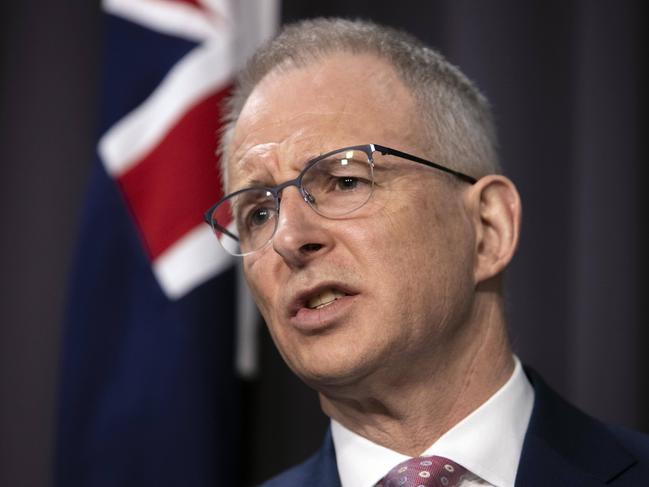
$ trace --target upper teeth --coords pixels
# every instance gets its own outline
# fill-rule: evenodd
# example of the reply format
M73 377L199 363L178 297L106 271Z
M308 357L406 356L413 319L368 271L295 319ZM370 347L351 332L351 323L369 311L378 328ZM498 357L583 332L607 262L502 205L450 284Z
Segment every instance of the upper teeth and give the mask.
M346 295L344 293L334 289L327 289L318 295L309 299L307 306L311 309L318 309L323 307L331 303L337 299Z

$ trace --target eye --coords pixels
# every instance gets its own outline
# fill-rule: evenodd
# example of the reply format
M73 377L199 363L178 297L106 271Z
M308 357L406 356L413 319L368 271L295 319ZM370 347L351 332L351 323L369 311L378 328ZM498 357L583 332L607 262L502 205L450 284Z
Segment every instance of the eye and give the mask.
M252 229L252 228L264 225L266 223L273 217L274 212L274 208L264 207L257 207L248 212L248 215L246 219L247 227Z
M372 173L371 166L365 154L352 151L345 151L344 153L320 160L308 169L302 181L303 187L318 200L319 205L323 204L322 197L335 198L355 196L359 193L366 193L372 187Z
M342 177L338 177L335 181L335 185L337 190L346 191L351 191L356 189L361 182L360 182L359 178L354 177L350 176L344 176Z

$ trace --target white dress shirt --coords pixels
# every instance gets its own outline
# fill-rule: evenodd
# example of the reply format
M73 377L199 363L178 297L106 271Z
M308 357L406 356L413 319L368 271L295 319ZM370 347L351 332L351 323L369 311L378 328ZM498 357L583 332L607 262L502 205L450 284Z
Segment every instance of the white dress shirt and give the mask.
M514 355L515 367L510 379L483 404L445 433L420 455L436 455L448 458L465 467L471 474L462 482L461 487L477 486L514 487L515 480L525 435L532 411L534 400L534 391L522 368L519 359ZM338 469L342 487L372 487L388 473L393 467L410 458L404 455L374 443L346 428L332 419L331 428Z

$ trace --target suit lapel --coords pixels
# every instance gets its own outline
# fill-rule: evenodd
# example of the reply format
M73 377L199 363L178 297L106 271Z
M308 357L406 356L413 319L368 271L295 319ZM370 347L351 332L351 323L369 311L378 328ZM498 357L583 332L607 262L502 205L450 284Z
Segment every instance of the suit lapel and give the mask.
M603 485L633 465L635 460L617 441L603 424L586 415L567 403L552 391L533 370L526 368L526 372L535 390L535 403L527 434L524 443L516 481L516 487L567 486L598 486Z
M317 453L312 464L310 473L311 481L310 486L317 487L341 487L337 466L334 447L330 429L328 430L321 448Z

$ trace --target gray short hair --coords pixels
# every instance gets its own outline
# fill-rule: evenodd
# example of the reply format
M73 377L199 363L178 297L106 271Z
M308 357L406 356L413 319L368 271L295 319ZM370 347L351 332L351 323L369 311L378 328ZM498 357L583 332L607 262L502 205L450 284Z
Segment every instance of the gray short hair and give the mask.
M357 54L371 54L390 63L395 69L421 109L420 117L427 151L439 162L477 177L487 174L500 172L497 151L497 138L490 106L487 100L470 80L438 52L428 47L408 33L366 21L331 18L317 18L286 25L278 36L257 51L238 75L232 93L225 104L220 149L223 179L225 183L229 147L237 120L247 99L258 83L272 71L304 67L333 53L346 52Z

